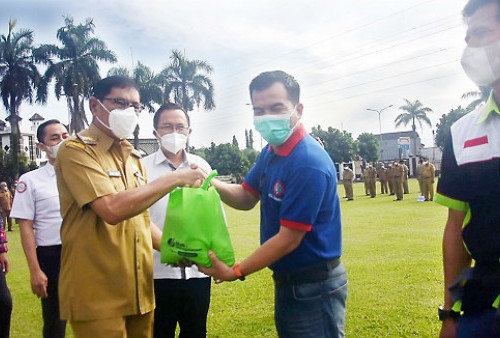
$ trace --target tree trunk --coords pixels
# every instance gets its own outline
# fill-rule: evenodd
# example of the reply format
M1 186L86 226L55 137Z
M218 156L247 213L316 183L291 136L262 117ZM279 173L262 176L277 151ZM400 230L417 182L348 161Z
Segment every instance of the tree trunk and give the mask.
M86 118L84 107L84 99L80 100L78 92L75 89L71 97L67 96L67 103L70 114L70 121L69 125L70 131L69 129L70 134L75 134L86 128L88 126L88 122Z
M10 174L12 179L17 179L19 176L19 135L20 137L19 128L19 123L16 98L11 94L10 103L10 114L9 121L11 125L10 147L9 151L12 163L12 171Z
M134 137L133 141L133 145L135 149L139 149L139 132L140 128L138 123L134 131L133 135Z

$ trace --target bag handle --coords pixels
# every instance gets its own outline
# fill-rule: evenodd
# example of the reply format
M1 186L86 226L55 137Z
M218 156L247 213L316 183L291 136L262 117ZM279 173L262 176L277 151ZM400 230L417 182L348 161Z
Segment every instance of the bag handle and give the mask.
M204 190L208 190L208 188L212 179L218 174L217 170L213 170L210 174L205 180L201 187L200 188Z

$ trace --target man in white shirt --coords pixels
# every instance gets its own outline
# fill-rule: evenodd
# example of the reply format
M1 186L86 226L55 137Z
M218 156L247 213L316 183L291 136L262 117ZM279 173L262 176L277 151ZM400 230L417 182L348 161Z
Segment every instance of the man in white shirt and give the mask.
M198 271L196 266L182 268L165 265L160 262L160 253L154 251L154 283L156 307L154 315L154 337L175 337L175 331L178 322L180 329L180 337L206 337L206 322L210 301L210 290L211 282L210 277ZM183 168L189 168L190 165L195 164L207 173L211 171L210 165L199 156L187 153L185 149L188 136L191 132L188 115L179 105L168 103L159 108L154 116L154 134L160 143L158 151L144 158L143 162L146 168L148 180L153 180L168 172ZM150 207L151 220L163 230L168 204L169 195L167 194Z
M22 245L27 259L30 272L32 292L41 298L43 321L44 319L43 336L53 338L64 337L66 322L59 319L58 282L60 266L61 248L60 228L62 220L60 212L59 195L54 164L59 146L69 135L66 127L57 120L48 120L40 125L37 130L37 137L40 149L48 155L48 164L36 170L28 172L20 177L17 186L11 213L11 217L16 218L20 227Z

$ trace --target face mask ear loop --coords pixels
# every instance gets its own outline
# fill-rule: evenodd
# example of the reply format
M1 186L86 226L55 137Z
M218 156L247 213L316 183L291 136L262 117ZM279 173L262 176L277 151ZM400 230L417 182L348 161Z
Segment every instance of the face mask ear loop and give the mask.
M96 115L93 116L102 124L100 125L102 125L109 130L112 131L109 125L107 125ZM105 110L108 114L109 116L110 112L102 103L98 98L97 101Z

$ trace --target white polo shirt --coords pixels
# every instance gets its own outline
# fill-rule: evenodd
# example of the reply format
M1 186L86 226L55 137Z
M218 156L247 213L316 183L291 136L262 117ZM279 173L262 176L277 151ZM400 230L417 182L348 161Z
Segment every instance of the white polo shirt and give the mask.
M61 244L60 231L62 220L60 212L59 193L57 187L56 174L53 165L47 163L46 165L38 169L26 173L19 178L10 215L11 218L19 218L33 221L33 225L35 232L35 240L37 246L49 246Z
M142 159L144 165L147 173L148 183L166 173L175 170L173 164L164 154L160 148L158 151ZM160 262L161 255L159 251L154 250L154 279L182 279L182 272L181 268L173 267ZM169 197L169 194L167 194L150 207L150 215L152 222L156 224L160 229L163 229L166 216ZM184 152L184 156L183 163L177 169L189 168L191 164L195 164L207 172L211 172L211 167L204 159L196 155L191 154ZM197 267L193 265L194 266L185 268L185 279L196 278L203 278L208 276L198 271Z

